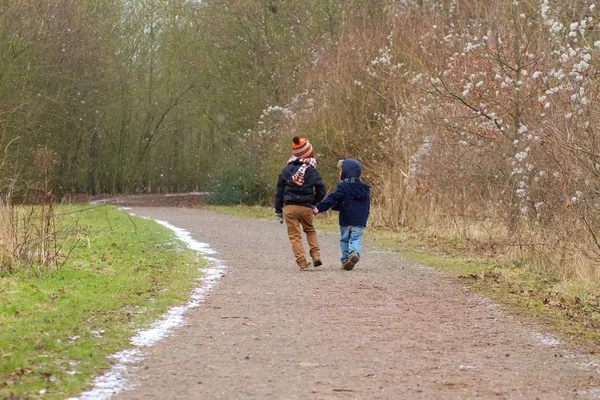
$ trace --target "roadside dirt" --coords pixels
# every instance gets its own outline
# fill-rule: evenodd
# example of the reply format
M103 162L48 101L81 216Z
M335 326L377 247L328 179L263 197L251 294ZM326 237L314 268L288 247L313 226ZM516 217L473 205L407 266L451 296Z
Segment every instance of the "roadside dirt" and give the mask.
M135 214L165 221L189 231L195 239L210 244L228 269L204 303L187 314L188 322L171 337L148 349L148 355L129 378L137 387L112 397L118 399L429 399L514 398L541 399L600 398L600 363L591 356L566 347L545 334L542 327L524 319L511 316L498 306L435 270L406 260L396 253L386 253L369 242L365 243L364 256L354 271L340 270L338 234L319 232L324 266L303 273L295 266L284 226L276 222L218 214L198 208L146 207L130 204Z

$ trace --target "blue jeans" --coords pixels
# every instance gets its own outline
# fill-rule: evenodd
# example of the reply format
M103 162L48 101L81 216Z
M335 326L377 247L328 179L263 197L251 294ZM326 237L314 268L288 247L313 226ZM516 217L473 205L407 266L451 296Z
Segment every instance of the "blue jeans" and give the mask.
M352 253L357 253L360 259L362 244L362 235L364 231L365 227L357 226L340 226L340 230L341 236L340 240L341 254L341 262L344 263L346 262Z

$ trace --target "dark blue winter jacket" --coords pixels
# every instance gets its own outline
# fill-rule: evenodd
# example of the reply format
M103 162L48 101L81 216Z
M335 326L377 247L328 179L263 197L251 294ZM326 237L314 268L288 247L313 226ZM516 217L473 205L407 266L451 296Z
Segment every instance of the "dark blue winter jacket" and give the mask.
M339 210L339 226L359 226L366 227L370 209L370 187L360 180L362 169L361 165L357 160L351 159L345 159L342 163L342 169L341 180L338 184L335 191L329 194L326 199L315 206L319 212L324 212L330 209Z

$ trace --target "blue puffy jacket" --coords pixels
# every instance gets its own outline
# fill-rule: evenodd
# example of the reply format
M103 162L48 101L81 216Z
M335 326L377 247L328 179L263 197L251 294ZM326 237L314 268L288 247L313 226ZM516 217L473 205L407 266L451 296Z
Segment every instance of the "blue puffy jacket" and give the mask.
M339 210L339 222L340 226L359 226L366 227L370 209L370 187L360 180L362 169L361 165L357 160L351 159L345 159L342 163L342 169L341 180L338 184L334 192L330 193L325 200L316 205L319 212L324 212L330 209Z

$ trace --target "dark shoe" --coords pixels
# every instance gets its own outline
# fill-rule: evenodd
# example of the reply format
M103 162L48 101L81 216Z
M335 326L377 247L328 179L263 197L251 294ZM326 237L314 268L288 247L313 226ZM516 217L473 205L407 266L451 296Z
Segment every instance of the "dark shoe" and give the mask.
M322 261L318 258L314 259L313 260L313 265L314 267L318 267L323 265Z
M343 268L344 269L348 271L352 270L359 260L359 257L357 253L353 253L346 262L344 262L342 266Z

